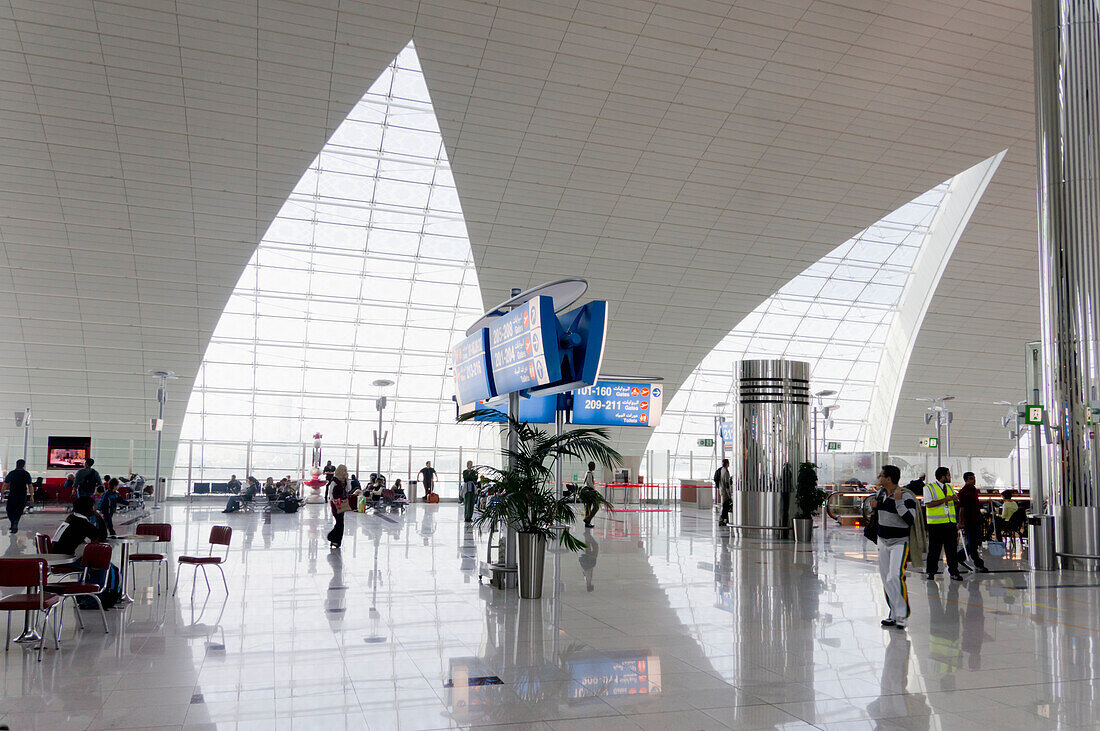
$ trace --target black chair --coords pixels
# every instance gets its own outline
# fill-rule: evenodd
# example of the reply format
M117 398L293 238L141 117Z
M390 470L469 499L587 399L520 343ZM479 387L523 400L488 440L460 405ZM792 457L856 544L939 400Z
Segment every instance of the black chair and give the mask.
M1013 542L1013 551L1015 552L1017 545L1027 539L1027 532L1026 523L1027 515L1025 510L1021 508L1013 513L1007 521L1003 521L998 517L996 518L1001 534L1002 540L1008 541L1010 538Z

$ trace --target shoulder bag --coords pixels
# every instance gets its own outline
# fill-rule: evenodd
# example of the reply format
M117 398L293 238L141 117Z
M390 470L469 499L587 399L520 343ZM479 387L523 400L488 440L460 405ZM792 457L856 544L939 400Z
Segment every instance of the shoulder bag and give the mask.
M878 516L878 510L876 508L871 510L871 514L863 528L863 533L865 538L873 543L877 544ZM879 501L880 493L876 493L875 498L876 502Z

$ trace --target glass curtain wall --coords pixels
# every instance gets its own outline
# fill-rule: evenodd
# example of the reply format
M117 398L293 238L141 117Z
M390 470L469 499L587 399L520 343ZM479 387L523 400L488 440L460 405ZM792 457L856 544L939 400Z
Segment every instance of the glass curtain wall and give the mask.
M818 441L840 441L843 451L886 450L900 387L920 325L947 262L980 197L1003 156L1002 152L933 188L854 236L797 276L742 320L694 370L672 399L647 448L668 456L675 476L686 476L690 455L709 461L721 447L696 449L697 440L718 438L717 420L731 418L732 408L715 406L722 402L734 403L734 365L742 359L787 358L810 362L813 391L828 389L838 392L824 403L838 405L830 427L819 432Z
M411 42L368 90L313 161L270 226L231 295L207 349L184 419L171 491L186 492L194 482L224 482L229 475L302 476L304 450L312 450L313 434L323 434L322 459L353 466L358 453L362 472L373 472L377 459L373 436L379 425L375 397L388 396L381 430L389 432L382 470L404 477L411 454L414 474L428 459L438 460L444 489L454 490L460 448L464 458L487 464L499 462L497 431L455 422L448 352L482 310L480 291L460 203L419 61ZM383 389L372 384L382 378L396 383Z

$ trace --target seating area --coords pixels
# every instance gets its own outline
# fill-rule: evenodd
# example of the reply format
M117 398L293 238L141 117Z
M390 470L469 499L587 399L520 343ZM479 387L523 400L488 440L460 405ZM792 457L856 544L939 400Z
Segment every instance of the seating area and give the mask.
M82 612L93 609L99 612L105 634L111 634L107 613L115 607L125 607L134 601L126 590L126 580L136 595L149 586L151 596L160 596L167 593L169 582L169 554L173 538L172 523L145 522L134 525L131 533L79 544L76 556L61 552L51 535L59 535L60 526L44 526L46 532L36 532L25 551L11 551L0 559L0 596L0 610L8 613L5 652L10 651L12 642L34 647L40 663L43 650L51 638L55 649L62 650L62 633L66 604L70 605L75 618L74 633L86 628ZM208 555L178 555L176 564L194 566L197 574L200 568L205 578L207 566L216 566L221 573L226 596L230 590L222 565L227 558L233 530L227 526L215 526L210 529ZM21 612L25 616L22 634L13 638L11 628L11 614ZM134 570L139 564L153 567L147 575ZM18 546L22 541L21 537L13 536L11 545ZM130 546L146 546L143 550L130 552ZM215 547L225 552L214 556ZM47 634L47 625L52 618L52 628ZM177 568L176 585L180 577ZM206 580L208 592L212 587Z

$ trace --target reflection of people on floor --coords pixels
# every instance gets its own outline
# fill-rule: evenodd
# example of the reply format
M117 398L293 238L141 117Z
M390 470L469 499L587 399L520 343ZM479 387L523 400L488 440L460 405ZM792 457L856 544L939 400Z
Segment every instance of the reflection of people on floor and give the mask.
M586 547L581 553L579 557L579 563L586 582L586 590L590 592L594 590L594 569L598 560L599 548L599 544L592 535L591 529L586 529L584 533L584 540Z
M730 547L731 537L728 533L720 533L718 536L718 554L714 569L715 573L715 581L718 585L720 589L728 586L731 580L732 570L732 560Z
M985 630L984 601L981 584L974 582L967 585L969 591L966 603L963 606L961 649L967 656L967 667L972 670L981 669L981 655L983 644L986 638Z
M342 560L342 554L331 550L326 558L333 572L328 587L328 591L324 606L330 624L335 624L341 622L344 616L346 607L345 600L347 588L344 584Z
M929 649L928 656L936 676L940 676L944 689L954 689L953 673L960 668L961 662L959 585L956 581L949 584L946 598L941 596L941 590L938 583L933 581L924 583L928 590L927 596L929 616Z
M880 696L869 703L867 709L873 718L893 720L883 720L882 724L875 723L876 727L880 725L889 726L901 719L905 720L905 729L930 728L930 716L926 697L922 694L908 694L908 680L911 645L907 632L891 631L885 633L888 638L885 651L880 682Z
M429 537L433 535L436 529L435 520L435 510L426 510L421 523L420 532L423 537L424 545L429 545Z

